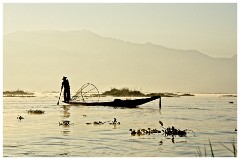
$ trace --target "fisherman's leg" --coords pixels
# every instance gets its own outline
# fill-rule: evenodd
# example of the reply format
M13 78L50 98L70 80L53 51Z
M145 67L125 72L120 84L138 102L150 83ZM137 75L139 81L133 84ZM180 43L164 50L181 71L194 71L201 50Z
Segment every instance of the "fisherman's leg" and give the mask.
M68 91L64 90L64 100L66 103L67 99L67 92Z
M67 100L70 101L71 100L70 91L69 89L67 92Z

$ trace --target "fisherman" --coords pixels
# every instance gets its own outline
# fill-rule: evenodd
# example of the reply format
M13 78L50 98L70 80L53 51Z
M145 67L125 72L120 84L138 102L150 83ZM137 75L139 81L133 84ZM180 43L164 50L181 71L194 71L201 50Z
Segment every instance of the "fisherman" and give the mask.
M64 76L62 80L63 80L61 88L61 91L64 86L64 102L69 102L71 98L70 97L70 87L69 82L67 78L67 77Z

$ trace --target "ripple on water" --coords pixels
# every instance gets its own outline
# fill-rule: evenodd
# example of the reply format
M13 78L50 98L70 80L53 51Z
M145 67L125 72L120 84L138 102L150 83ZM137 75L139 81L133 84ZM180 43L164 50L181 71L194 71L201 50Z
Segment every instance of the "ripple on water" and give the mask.
M211 95L210 97L206 96L199 96L184 98L162 98L162 109L159 110L157 101L153 103L149 103L134 109L126 109L108 107L68 106L56 106L56 97L34 98L27 98L23 99L19 98L4 99L4 105L3 114L4 118L3 127L3 153L4 157L10 156L17 157L38 157L42 156L53 157L57 156L61 157L80 156L84 157L89 156L96 156L106 157L111 156L146 157L195 157L196 149L198 146L202 148L209 143L207 139L210 139L216 152L216 156L231 156L233 155L218 142L223 142L230 147L232 140L238 135L234 131L237 125L237 108L236 99L231 100L235 104L230 104L224 99L219 99ZM159 120L163 121L164 127L173 126L182 130L187 128L193 130L195 133L188 133L187 137L175 137L173 144L171 137L165 137L161 134L138 136L131 136L129 130L131 128L135 129L142 128L154 128L161 129ZM113 120L115 117L122 124L115 126L107 124L98 126L85 124L88 122ZM32 109L44 109L45 115L28 115L25 110ZM66 128L64 128L57 123L67 119L75 124ZM18 114L26 118L19 122L16 118Z

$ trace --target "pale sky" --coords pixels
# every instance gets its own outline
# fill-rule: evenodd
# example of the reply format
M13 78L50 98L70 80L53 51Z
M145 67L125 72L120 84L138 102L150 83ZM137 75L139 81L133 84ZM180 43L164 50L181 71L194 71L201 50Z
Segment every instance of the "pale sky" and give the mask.
M112 4L25 4L3 4L3 33L5 34L21 30L27 31L34 30L79 30L86 29L106 37L110 37L138 43L143 43L150 42L171 48L182 49L189 49L196 50L213 57L231 57L237 53L237 4L186 4Z

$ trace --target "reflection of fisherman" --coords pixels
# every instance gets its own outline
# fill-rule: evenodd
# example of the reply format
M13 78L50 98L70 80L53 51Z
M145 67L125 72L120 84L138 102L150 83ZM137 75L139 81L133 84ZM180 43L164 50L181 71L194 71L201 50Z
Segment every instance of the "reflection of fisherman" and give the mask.
M63 80L61 88L61 90L64 86L64 102L69 102L71 98L70 97L70 87L69 82L67 78L67 77L64 76L62 80Z

